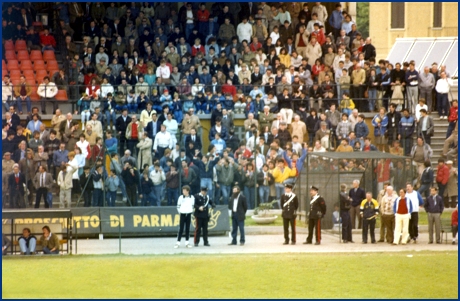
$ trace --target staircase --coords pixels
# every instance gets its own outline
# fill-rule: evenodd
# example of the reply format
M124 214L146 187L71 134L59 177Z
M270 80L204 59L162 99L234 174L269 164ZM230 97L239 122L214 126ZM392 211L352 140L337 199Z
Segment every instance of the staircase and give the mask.
M434 123L434 134L431 140L431 146L433 153L431 160L432 166L436 174L437 168L437 160L441 157L444 144L446 138L446 134L448 129L449 123L447 120L440 120L437 112L433 112L430 114L433 119Z

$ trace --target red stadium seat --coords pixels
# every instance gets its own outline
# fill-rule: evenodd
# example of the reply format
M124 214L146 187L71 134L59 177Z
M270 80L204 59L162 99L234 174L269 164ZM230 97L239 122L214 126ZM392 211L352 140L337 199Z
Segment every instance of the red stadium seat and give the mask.
M16 55L14 50L6 50L5 53L5 58L7 61L12 60L16 60Z
M34 69L35 71L42 70L46 70L45 62L42 60L38 60L34 61Z
M55 97L56 100L59 101L68 101L68 99L67 95L66 90L58 90L58 92Z
M5 60L2 60L2 69L6 70L7 68L7 66Z
M16 60L9 60L7 64L7 69L10 70L19 70L19 68L18 61Z
M29 60L24 60L20 62L22 63L21 64L20 66L21 70L33 70L32 62Z
M7 40L6 42L5 40L4 48L5 46L5 51L12 50L14 50L14 44L12 40Z
M37 87L39 86L34 85L36 86L30 87L32 88L32 92L30 96L31 101L38 101L40 100L40 96L37 93Z
M11 81L14 87L15 86L16 86L20 84L20 79L12 79Z
M40 50L32 50L30 54L30 60L34 60L32 61L39 60L43 60L43 58L42 54Z
M49 60L46 65L47 67L48 72L50 70L59 69L59 66L57 61L55 60Z
M48 76L48 74L47 70L43 69L41 70L36 70L36 72L35 79L39 82L41 82L45 76Z
M27 77L26 78L29 76L33 76L31 77L35 78L35 74L33 70L34 69L25 69L27 70L22 70L23 75Z
M17 60L21 61L24 60L29 60L30 58L29 59L29 54L27 50L19 50L17 54Z
M14 70L11 70L9 74L11 79L13 80L13 79L17 80L15 79L20 79L21 75L21 71L18 69Z
M46 61L52 60L56 60L55 54L53 50L45 50L43 54L43 59Z
M23 50L27 50L27 48L26 41L24 40L17 40L15 43L15 50L18 51Z

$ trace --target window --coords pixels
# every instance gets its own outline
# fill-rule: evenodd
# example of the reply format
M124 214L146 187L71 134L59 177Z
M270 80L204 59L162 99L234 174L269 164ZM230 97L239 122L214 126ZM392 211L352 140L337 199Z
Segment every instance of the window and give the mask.
M442 26L442 2L434 2L433 5L434 5L433 12L433 28L441 28Z
M404 29L405 27L405 3L403 2L393 2L395 3L391 3L391 28L394 29Z

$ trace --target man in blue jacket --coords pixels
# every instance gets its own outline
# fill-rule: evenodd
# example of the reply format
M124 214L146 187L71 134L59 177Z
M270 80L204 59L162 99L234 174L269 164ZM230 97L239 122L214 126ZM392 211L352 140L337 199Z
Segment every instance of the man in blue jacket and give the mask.
M335 5L335 10L334 10L329 18L329 24L330 24L332 28L332 32L334 37L334 41L336 41L340 34L340 31L342 27L343 18L342 11L342 7L340 3L339 3Z
M362 113L358 115L357 119L358 121L355 126L354 130L356 137L360 142L361 146L362 147L364 143L364 138L368 136L369 134L369 129L367 125L364 121L365 117Z
M352 200L350 212L351 218L351 229L355 229L355 224L356 216L358 219L358 229L362 229L362 218L360 214L360 207L361 203L365 198L366 200L366 195L365 191L361 188L359 187L360 183L361 182L357 179L353 181L353 187L349 192L349 196Z
M403 111L403 115L399 123L399 132L398 139L402 142L404 150L404 155L409 157L412 146L412 136L415 129L415 120L410 114L408 109L404 109Z
M444 206L443 197L438 194L438 189L435 187L431 187L430 192L431 195L426 199L424 206L425 210L428 214L429 244L433 244L433 222L436 229L436 243L439 244L441 243L441 221L440 217L444 210Z

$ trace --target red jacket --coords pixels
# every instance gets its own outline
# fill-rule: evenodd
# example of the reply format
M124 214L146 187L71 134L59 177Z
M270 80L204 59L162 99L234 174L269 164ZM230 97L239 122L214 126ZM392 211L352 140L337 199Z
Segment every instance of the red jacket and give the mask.
M451 225L453 226L455 226L453 225L458 226L458 211L456 210L455 209L452 213L451 221Z
M194 44L191 48L192 52L192 57L195 57L196 56L198 52L201 52L204 56L205 54L205 47L204 49L203 45L199 45L201 46L197 49L195 45Z
M41 35L40 38L40 42L45 45L50 45L55 48L56 46L56 42L53 36L49 35L45 36L46 35Z
M210 14L208 10L203 10L205 11L199 10L197 12L197 17L199 22L208 22L209 20L209 18Z
M448 167L445 164L441 167L440 168L438 164L438 168L436 178L436 182L446 185L448 181L449 177L449 171Z
M230 93L233 96L235 96L237 91L236 92L236 87L232 85L227 84L223 84L225 85L222 85L222 94L225 95L226 93Z
M458 119L458 107L454 107L452 106L449 111L448 121L451 122L457 121Z

